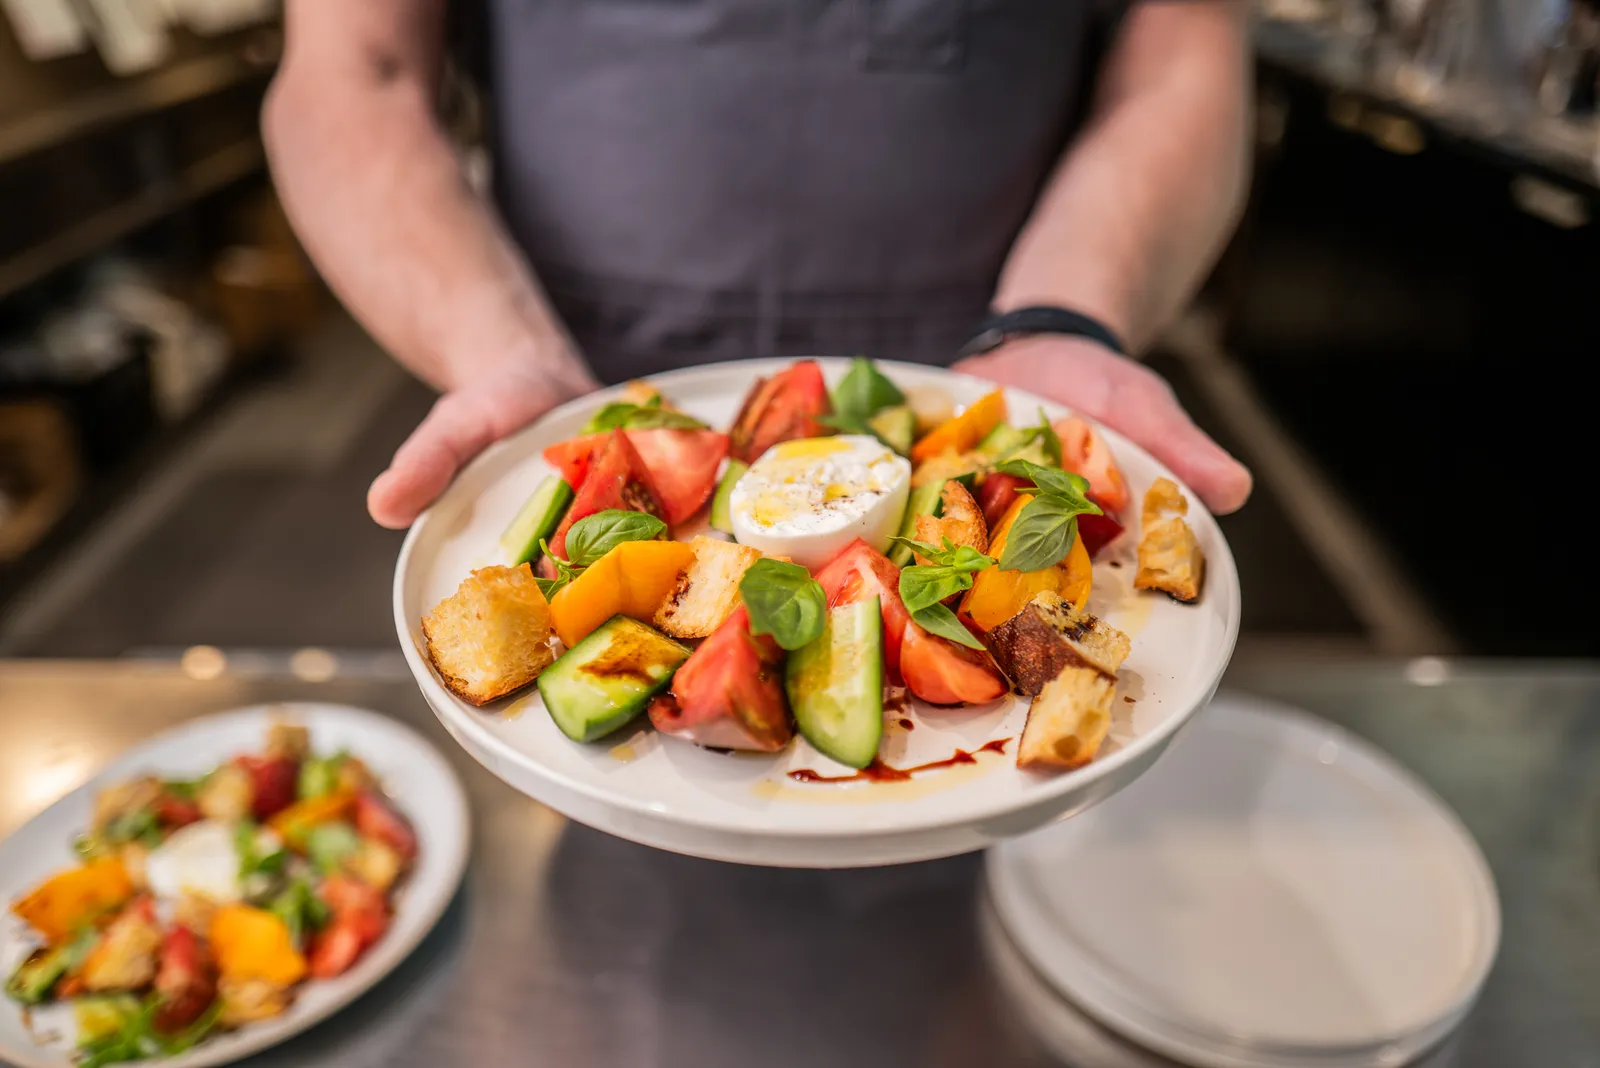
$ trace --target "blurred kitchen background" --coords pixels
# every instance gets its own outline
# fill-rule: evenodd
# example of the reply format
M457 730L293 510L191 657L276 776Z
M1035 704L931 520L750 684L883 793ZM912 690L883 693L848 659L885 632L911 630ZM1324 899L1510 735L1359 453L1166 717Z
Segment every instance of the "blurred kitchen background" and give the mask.
M1150 356L1209 430L1257 471L1257 498L1225 523L1244 581L1244 654L1568 656L1600 653L1596 614L1572 586L1588 571L1575 522L1597 452L1584 422L1593 407L1584 366L1600 349L1596 100L1600 77L1600 11L1577 0L1274 0L1258 6L1258 159L1249 216L1196 308ZM237 669L256 649L314 675L342 657L397 658L388 587L401 537L365 517L364 490L432 400L342 313L309 268L274 201L257 129L258 108L282 44L273 0L0 0L0 657L186 657L202 673L223 647ZM472 139L473 108L457 106L462 137Z

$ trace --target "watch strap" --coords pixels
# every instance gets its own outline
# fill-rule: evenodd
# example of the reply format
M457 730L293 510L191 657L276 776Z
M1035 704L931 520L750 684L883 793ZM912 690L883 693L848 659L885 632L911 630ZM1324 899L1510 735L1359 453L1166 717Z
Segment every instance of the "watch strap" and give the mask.
M1047 334L1082 337L1096 342L1121 355L1126 355L1126 349L1118 336L1106 325L1090 316L1066 308L1049 306L1032 306L992 315L983 321L974 335L957 355L962 358L992 351L1006 341L1017 337Z

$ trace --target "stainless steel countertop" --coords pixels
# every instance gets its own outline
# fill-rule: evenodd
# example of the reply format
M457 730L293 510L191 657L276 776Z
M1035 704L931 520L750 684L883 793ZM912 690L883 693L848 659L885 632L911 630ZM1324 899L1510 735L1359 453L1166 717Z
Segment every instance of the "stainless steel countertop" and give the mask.
M0 662L0 834L8 832L87 777L120 749L183 719L236 706L276 700L317 700L376 708L423 730L451 758L469 788L475 821L472 859L465 885L438 928L398 970L349 1009L250 1065L535 1065L645 1068L849 1065L1056 1065L1007 1005L984 959L976 927L982 863L977 855L887 869L825 872L745 868L660 853L574 825L502 784L450 742L407 677L380 659L350 675L313 683L273 668L201 679L168 664ZM1224 686L1288 700L1357 731L1407 764L1453 806L1483 847L1495 872L1505 912L1500 957L1476 1012L1430 1065L1600 1068L1600 669L1578 664L1236 663ZM1165 1063L1099 1034L1071 1063L1084 1068ZM327 667L313 657L302 674Z

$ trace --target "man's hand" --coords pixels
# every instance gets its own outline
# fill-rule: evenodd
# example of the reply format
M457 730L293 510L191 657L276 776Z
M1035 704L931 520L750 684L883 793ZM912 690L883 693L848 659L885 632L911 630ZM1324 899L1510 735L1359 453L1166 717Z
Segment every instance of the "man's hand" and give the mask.
M1011 341L992 353L961 361L953 369L1049 397L1117 430L1148 450L1198 493L1212 512L1220 514L1235 511L1247 501L1253 484L1249 471L1207 436L1187 416L1164 379L1147 368L1086 339L1052 335L1042 335Z
M582 367L573 361L521 361L440 397L424 420L397 451L389 467L373 481L368 494L368 510L375 521L388 528L405 528L441 494L460 470L488 446L512 434L560 403L594 389L598 384L583 371L576 371L564 379L552 373L552 367Z

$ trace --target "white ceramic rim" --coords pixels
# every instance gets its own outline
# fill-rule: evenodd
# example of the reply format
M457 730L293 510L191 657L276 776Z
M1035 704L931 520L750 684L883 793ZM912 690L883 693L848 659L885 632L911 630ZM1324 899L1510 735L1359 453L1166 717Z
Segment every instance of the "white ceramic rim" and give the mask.
M1500 903L1492 871L1477 842L1453 810L1420 778L1373 744L1337 724L1279 701L1224 691L1218 694L1228 712L1258 730L1268 724L1308 744L1335 740L1342 752L1354 752L1434 820L1456 849L1477 901L1477 957L1437 1015L1412 1029L1385 1033L1349 1044L1314 1045L1253 1040L1250 1036L1223 1032L1186 1013L1149 1008L1137 993L1093 958L1077 954L1074 940L1043 922L1024 903L1029 896L1016 885L1013 867L1002 858L1003 845L985 858L986 892L1007 938L1043 982L1107 1026L1145 1046L1184 1061L1212 1068L1357 1068L1404 1064L1423 1054L1455 1029L1471 1010L1496 960L1502 927ZM1015 930L1019 912L1025 916L1032 938ZM1049 941L1049 959L1038 943Z
M859 837L885 838L964 827L1063 798L1137 761L1151 749L1160 747L1201 709L1219 682L1236 646L1240 622L1238 574L1231 550L1199 496L1145 450L1110 428L1101 427L1115 453L1134 453L1176 482L1190 503L1188 520L1213 527L1221 553L1207 553L1207 596L1225 596L1232 609L1227 614L1224 652L1207 675L1187 679L1179 705L1187 707L1117 751L1074 771L1058 775L1021 803L1000 801L944 818L855 834L837 829L776 826L762 829L764 838L823 841ZM549 768L503 741L459 705L460 701L446 690L409 636L410 620L404 605L404 587L415 548L436 518L438 503L421 515L408 531L397 559L392 590L394 621L402 652L430 707L451 733L465 733L477 747L510 764L530 770L551 785L601 805L651 821L747 838L754 833L748 825L675 812L664 813L637 799L614 794ZM697 379L736 375L752 378L775 373L794 363L793 359L731 361L665 372L645 379L666 391L693 385ZM623 387L619 385L571 400L493 446L469 464L467 470L493 462L503 452L521 450L520 440L534 433L543 421L592 409L614 399ZM874 361L892 375L896 369L919 374L942 374L965 383L994 388L994 382L932 366L891 361ZM1006 387L1042 406L1065 409L1065 405ZM847 358L807 356L826 367L848 365Z

